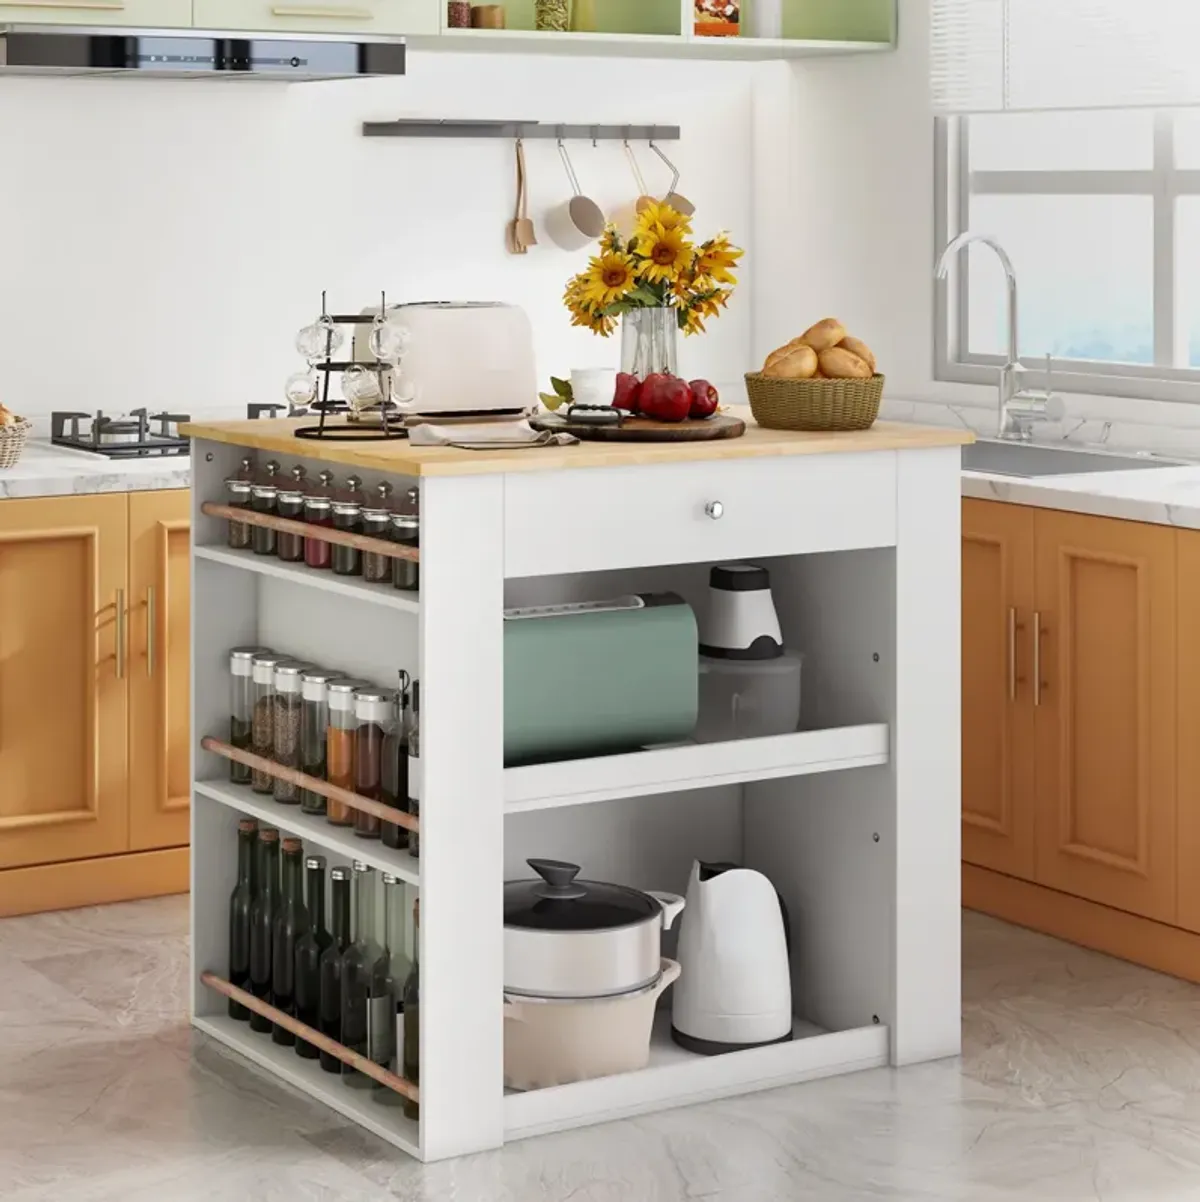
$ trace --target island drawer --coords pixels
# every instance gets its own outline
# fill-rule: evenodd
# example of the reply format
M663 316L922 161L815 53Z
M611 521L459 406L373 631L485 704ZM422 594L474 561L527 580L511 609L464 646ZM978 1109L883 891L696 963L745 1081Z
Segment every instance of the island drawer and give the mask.
M505 575L511 578L669 564L788 555L894 545L896 540L896 453L883 451L845 455L828 454L667 464L648 472L642 467L592 468L553 473L534 472L508 475L505 482Z

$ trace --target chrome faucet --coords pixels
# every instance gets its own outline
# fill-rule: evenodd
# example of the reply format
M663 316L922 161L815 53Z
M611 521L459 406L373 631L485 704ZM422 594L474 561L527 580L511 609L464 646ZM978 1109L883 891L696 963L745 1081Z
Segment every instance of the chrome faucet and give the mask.
M1034 426L1041 422L1061 420L1066 412L1061 400L1050 391L1051 375L1051 358L1047 355L1047 391L1039 392L1023 389L1021 382L1026 370L1020 362L1018 346L1019 319L1017 278L1010 257L994 236L965 231L950 242L941 255L936 270L936 278L942 281L946 278L955 255L971 243L978 242L989 246L998 256L1006 277L1008 301L1008 342L1007 361L1000 370L998 420L997 434L1000 439L1016 441L1031 441Z

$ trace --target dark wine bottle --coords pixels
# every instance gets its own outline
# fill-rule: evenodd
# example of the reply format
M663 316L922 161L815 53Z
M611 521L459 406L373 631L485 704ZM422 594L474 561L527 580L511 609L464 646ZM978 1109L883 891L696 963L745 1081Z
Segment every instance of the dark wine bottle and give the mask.
M303 848L300 838L283 839L283 894L275 914L272 941L272 1004L286 1015L295 1016L295 974L297 945L309 928L309 919L303 896ZM272 1030L273 1042L285 1046L294 1046L296 1038L293 1032L276 1023Z
M344 866L331 869L331 942L322 954L320 963L320 1031L337 1042L342 1042L341 1021L341 977L343 958L351 942L350 872ZM328 1073L340 1074L343 1062L323 1050L320 1054L320 1067Z
M411 721L408 728L408 756L407 765L409 802L407 809L412 816L419 819L423 778L420 754L420 681L415 681L412 686L412 706ZM419 858L419 836L417 832L409 832L408 843L409 854Z
M384 889L384 953L388 963L388 983L392 1029L390 1060L386 1067L399 1076L402 1072L403 1042L403 991L412 965L408 956L406 933L408 911L405 885L394 875L384 874L382 878ZM399 1107L403 1101L403 1096L376 1082L373 1100L382 1105Z
M320 964L323 953L332 944L332 938L325 925L325 859L320 856L310 856L305 860L306 880L306 903L309 919L309 928L297 944L295 956L295 1012L300 1021L315 1029L320 1030ZM298 1038L295 1045L298 1056L308 1059L316 1059L320 1053L314 1044Z
M408 704L409 679L407 673L400 671L400 687L395 698L395 712L393 721L383 743L381 774L381 801L404 812L408 812L408 742L410 718ZM405 849L408 845L408 832L406 828L384 821L381 827L381 838L384 845L394 849Z
M420 1085L420 1031L419 945L420 941L419 922L419 898L414 904L414 937L412 966L404 986L403 997L404 1025L401 1065L403 1077L415 1085ZM419 1119L419 1104L405 1097L402 1110L406 1117L415 1120Z
M390 1057L391 1038L386 1033L390 1026L394 1033L394 1018L387 982L387 960L374 934L374 917L376 898L376 878L374 869L357 860L354 864L354 912L355 940L343 957L341 980L341 1001L342 1045L372 1060L386 1054L385 1065ZM343 1082L353 1088L368 1089L373 1087L373 1080L351 1066L342 1064Z
M258 825L255 819L240 819L238 825L238 881L230 897L229 928L229 982L244 990L250 989L250 914L254 895L255 879L254 862ZM248 1021L251 1011L231 999L228 1003L228 1014L239 1021Z
M250 913L250 991L258 998L269 1003L271 995L272 948L273 923L279 895L279 831L273 828L260 828L258 835L259 864L256 890ZM250 1016L250 1029L262 1033L269 1033L273 1027L271 1021L253 1012Z

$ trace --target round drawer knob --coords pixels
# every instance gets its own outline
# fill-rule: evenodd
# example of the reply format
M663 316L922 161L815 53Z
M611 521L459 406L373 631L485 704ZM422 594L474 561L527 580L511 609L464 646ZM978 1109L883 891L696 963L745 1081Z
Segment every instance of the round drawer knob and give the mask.
M705 514L714 520L718 520L722 518L724 513L724 505L719 501L711 501L705 506Z

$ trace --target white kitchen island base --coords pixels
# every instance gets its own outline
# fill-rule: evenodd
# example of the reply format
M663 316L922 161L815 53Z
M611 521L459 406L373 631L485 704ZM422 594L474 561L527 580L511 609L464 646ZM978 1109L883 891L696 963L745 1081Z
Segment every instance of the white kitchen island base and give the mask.
M899 1066L957 1054L960 1044L959 847L959 447L968 434L880 424L861 434L800 435L750 429L743 440L682 446L612 445L494 453L296 440L289 422L194 425L194 566L193 1015L196 1026L420 1159L435 1160L499 1146L507 1140L888 1064ZM693 859L732 861L766 872L790 908L796 1038L790 1043L704 1058L674 1046L660 1017L646 1070L520 1094L503 1089L503 881L527 875L531 855L572 860L591 878L682 892ZM804 654L802 731L790 735L506 769L503 762L503 607L670 589L700 608L711 564L747 558L768 565L786 644ZM228 898L236 877L235 828L241 814L267 820L339 864L355 855L419 888L421 986L420 1121L415 1123L227 1017L225 998L200 983L200 972L228 970ZM199 746L202 737L228 738L228 650L253 643L389 686L402 668L421 681L423 789L419 861L229 783L227 761ZM247 451L316 473L324 468L422 490L419 598L225 548L226 521L204 512Z

